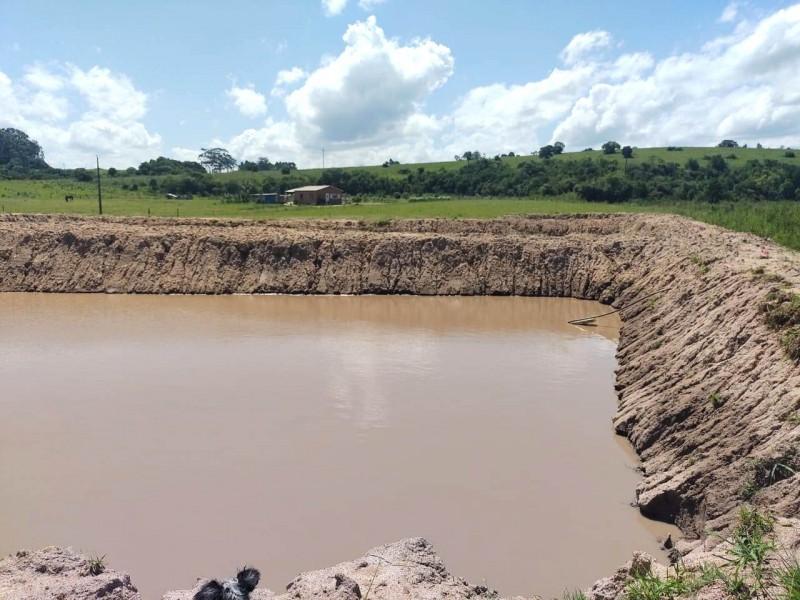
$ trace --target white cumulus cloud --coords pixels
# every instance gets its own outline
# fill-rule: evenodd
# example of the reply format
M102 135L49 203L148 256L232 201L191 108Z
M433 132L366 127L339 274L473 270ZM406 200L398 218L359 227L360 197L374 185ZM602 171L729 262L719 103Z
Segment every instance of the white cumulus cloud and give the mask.
M597 61L596 53L600 50L607 48L612 44L612 37L607 31L599 30L595 30L575 35L561 53L561 58L568 66L584 60L593 61Z
M303 129L305 134L321 141L351 141L377 135L396 126L415 111L428 95L444 83L453 72L454 60L450 49L429 39L415 40L406 45L387 37L373 15L364 20L350 25L343 36L345 48L339 55L328 60L308 76L303 85L286 97L286 108L291 118Z
M143 92L137 90L129 78L123 74L116 74L105 68L94 66L87 71L82 70L74 65L70 65L70 83L87 101L92 111L98 115L119 121L134 121L140 119L146 114L147 95Z
M99 66L84 70L72 64L59 64L53 71L39 65L30 65L25 68L23 77L16 81L0 71L0 127L13 127L23 130L42 145L48 162L54 166L78 167L92 164L95 154L99 153L105 166L127 167L152 157L160 151L161 136L148 130L141 121L147 111L147 94L137 89L128 77Z
M596 143L605 138L620 138L631 144L663 145L668 143L706 145L730 137L773 144L796 143L800 135L800 82L796 76L800 69L800 4L767 16L745 35L725 40L719 44L711 44L699 52L670 56L657 63L647 77L631 77L619 82L597 81L573 106L569 116L556 126L554 136L577 145Z
M469 89L450 106L433 115L427 111L428 98L449 80L456 62L448 47L429 39L402 41L387 36L373 17L349 25L343 37L343 46L337 54L325 56L311 73L277 77L282 86L297 86L282 96L287 116L231 137L227 145L239 159L265 155L275 160L294 160L300 165L317 166L321 147L325 146L327 165L377 164L391 157L404 162L447 159L468 149L491 154L512 151L523 154L558 139L572 150L598 146L609 139L632 145L710 145L728 137L752 144L799 146L800 138L800 4L795 4L750 23L737 17L735 30L720 37L711 37L695 49L656 58L645 48L622 52L607 31L577 33L560 53L553 51L553 68L539 78L516 83L498 81Z
M275 83L277 85L288 85L293 84L307 77L307 73L302 69L298 67L292 67L294 68L279 71Z
M63 88L65 83L63 77L48 70L44 67L40 65L30 65L25 70L24 81L33 88L39 89L48 92L56 92Z
M347 0L321 0L323 9L327 16L334 16L339 14L343 11L347 4Z
M247 117L254 118L265 115L267 111L267 104L265 96L255 90L253 86L241 87L234 85L225 93L232 101L241 114Z
M309 75L304 70L299 67L292 67L292 68L279 71L276 77L274 85L270 95L279 97L286 94L287 88L296 85Z
M730 2L724 9L719 18L720 23L728 23L732 22L737 18L739 11L739 4L736 2Z

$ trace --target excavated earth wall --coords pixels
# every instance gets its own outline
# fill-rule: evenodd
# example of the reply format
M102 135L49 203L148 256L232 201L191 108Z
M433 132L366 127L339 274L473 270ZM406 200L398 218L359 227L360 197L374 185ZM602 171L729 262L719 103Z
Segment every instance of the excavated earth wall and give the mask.
M800 429L800 367L787 357L777 335L768 329L758 308L772 288L800 290L800 255L752 235L736 233L678 217L659 215L577 215L561 217L522 217L483 221L428 220L369 223L354 221L295 221L260 223L238 221L9 216L0 217L0 292L64 292L233 294L237 293L482 295L567 296L597 300L623 308L617 371L618 410L613 426L632 443L642 460L642 480L636 492L639 509L648 517L674 522L691 538L725 527L743 500L756 464L768 464L797 452ZM794 475L758 489L748 500L791 520L800 515L800 477Z

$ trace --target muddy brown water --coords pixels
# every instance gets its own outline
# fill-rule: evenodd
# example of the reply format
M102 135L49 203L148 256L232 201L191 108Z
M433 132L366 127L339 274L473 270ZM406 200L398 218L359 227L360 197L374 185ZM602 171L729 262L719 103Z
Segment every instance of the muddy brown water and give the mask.
M603 327L581 328L567 325L566 320L605 311L598 303L568 299L369 297L223 297L0 294L0 554L57 543L108 557L113 567L129 571L147 600L168 590L191 587L198 576L224 576L246 561L261 568L264 585L278 591L297 573L356 558L373 546L416 534L431 539L452 573L510 594L558 595L608 574L636 549L658 553L657 539L671 529L644 519L630 505L638 478L634 454L609 426L615 403L613 376L618 321L607 319Z

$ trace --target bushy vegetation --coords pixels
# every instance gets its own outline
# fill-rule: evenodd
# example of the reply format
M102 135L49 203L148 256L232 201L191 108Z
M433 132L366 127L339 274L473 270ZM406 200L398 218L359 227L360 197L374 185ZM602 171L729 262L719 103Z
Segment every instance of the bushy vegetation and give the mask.
M779 568L778 575L780 584L785 591L783 598L785 600L800 600L800 564L795 560L786 560L783 565Z
M23 177L51 169L44 159L44 153L38 142L29 138L24 132L11 128L1 128L0 133L0 177Z
M780 289L771 290L760 306L760 310L764 317L766 324L772 329L780 333L782 343L788 355L795 360L800 360L800 295Z
M775 522L769 515L745 505L740 511L737 522L726 539L725 551L716 555L723 563L704 564L690 570L679 563L668 570L665 576L660 577L648 569L631 573L625 591L627 600L670 600L695 597L699 590L714 584L722 587L728 597L742 599L800 600L800 567L793 558L786 558L787 549L777 547L773 533Z
M93 556L89 558L87 570L88 574L92 576L98 576L105 572L105 555L101 556Z
M395 197L416 195L501 196L523 197L534 196L556 196L573 193L585 201L619 203L634 200L643 202L672 200L708 202L800 200L800 165L774 159L750 160L735 169L730 167L729 160L718 153L700 161L692 157L683 164L661 160L636 161L633 149L626 147L624 155L630 162L626 168L616 161L590 157L570 160L552 160L541 158L513 161L501 159L473 158L463 160L459 169L407 167L390 174L367 169L328 169L323 172L296 171L282 162L280 169L259 169L251 164L245 165L244 171L261 171L258 179L239 178L229 181L183 167L167 171L174 178L157 181L158 192L222 195L263 192L280 192L299 185L326 184L337 185L351 195ZM551 148L543 149L545 155L558 156Z
M150 175L182 175L205 174L206 170L199 162L189 161L180 161L167 158L162 156L142 163L139 166L133 173L125 173L127 174Z
M723 157L715 155L702 165L692 158L685 165L657 160L637 163L633 159L626 170L616 161L602 159L558 160L531 159L516 161L483 158L464 161L459 169L403 168L401 173L385 174L368 169L328 169L323 172L299 171L285 165L278 169L255 171L243 170L235 177L207 173L199 163L160 158L142 163L134 175L130 170L116 174L112 183L125 189L146 187L153 194L173 193L212 196L246 196L253 193L280 192L302 185L325 184L337 185L353 196L401 197L435 195L516 197L576 195L580 199L592 202L622 203L635 200L641 202L690 201L714 204L722 202L800 200L800 166L774 160L754 160L739 168L731 169ZM92 181L94 173L83 169L74 169L70 176L79 181Z

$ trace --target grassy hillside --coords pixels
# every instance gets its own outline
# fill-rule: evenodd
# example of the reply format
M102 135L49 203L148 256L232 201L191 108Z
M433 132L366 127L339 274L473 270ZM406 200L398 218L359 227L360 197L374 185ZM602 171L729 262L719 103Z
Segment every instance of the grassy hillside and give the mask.
M795 158L786 158L784 149L774 149L742 148L732 149L712 147L686 147L678 151L671 151L664 148L647 148L635 149L631 164L653 160L683 163L691 158L701 161L707 156L719 154L731 160L731 164L734 168L745 163L749 160L758 160L771 159L800 165L800 150ZM340 167L334 164L329 168L340 168L346 171L362 170L381 175L387 175L401 178L409 171L413 172L421 168L428 170L440 170L459 169L466 165L467 161L454 161L399 164L386 167L380 165L357 167ZM567 152L548 160L562 161L581 160L587 158L609 160L621 164L625 161L620 153L605 155L599 150ZM513 166L525 161L542 160L535 156L527 155L501 158L501 160ZM237 172L219 175L219 177L246 181L252 175L263 175L263 173ZM322 172L321 168L298 169L298 173L318 178Z
M679 151L670 151L664 148L635 149L634 157L628 162L630 167L661 161L678 163L683 166L690 158L704 164L711 155L722 155L731 169L735 170L754 160L771 159L779 163L800 166L800 152L794 157L787 157L784 149L767 149L685 148ZM63 201L64 195L74 195L76 199L96 197L96 182L79 182L72 178L65 177L56 179L30 180L0 180L0 204L4 203L12 210L20 210L18 202L33 201ZM258 172L240 171L210 175L222 185L228 183L247 184L259 192L266 181L271 190L325 180L322 169L302 169L286 174L276 171ZM149 186L152 180L159 184L167 179L181 177L172 175L128 175L123 172L112 178L103 171L103 191L109 198L146 201L165 197L162 191L151 192ZM352 173L361 172L399 181L422 170L428 173L453 171L465 168L468 161L454 161L444 162L404 164L388 166L345 167L339 170ZM579 161L587 159L620 165L625 162L621 154L606 155L597 150L590 152L568 152L550 159L553 163ZM500 161L513 168L524 162L545 162L537 157L527 156L503 157ZM40 210L61 211L56 203ZM34 211L37 202L27 203Z

